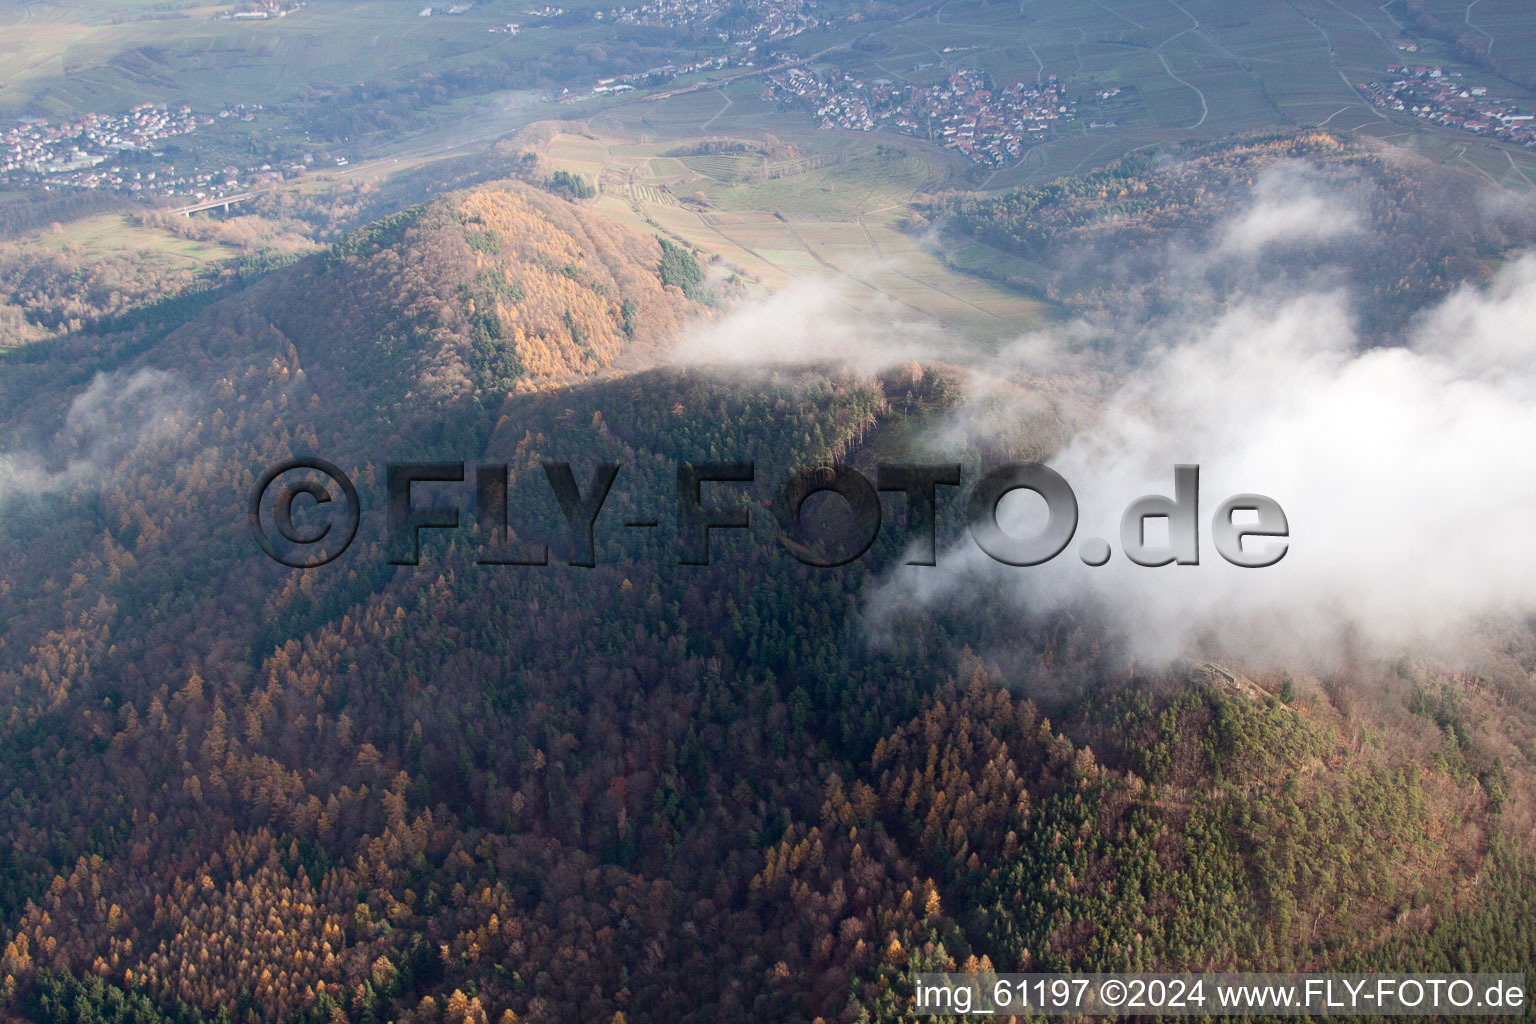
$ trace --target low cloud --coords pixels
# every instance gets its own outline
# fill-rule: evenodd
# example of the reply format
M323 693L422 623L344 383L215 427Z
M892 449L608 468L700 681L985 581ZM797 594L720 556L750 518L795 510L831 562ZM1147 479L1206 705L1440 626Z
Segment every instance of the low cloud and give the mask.
M1345 198L1330 191L1312 166L1302 161L1286 161L1265 170L1255 183L1250 208L1223 226L1212 255L1220 259L1234 254L1253 255L1271 245L1321 242L1360 233L1363 226L1362 217Z
M1422 314L1389 345L1372 344L1359 331L1362 297L1349 293L1345 268L1323 260L1303 275L1273 272L1277 262L1311 251L1339 256L1331 241L1362 230L1356 191L1331 189L1303 165L1283 164L1260 177L1250 204L1214 231L1204 249L1173 242L1167 253L1169 278L1209 285L1205 268L1225 264L1224 292L1205 292L1160 318L1120 324L1103 338L1082 325L1025 339L1000 353L986 370L1024 389L1000 411L997 385L980 389L933 433L936 449L963 455L959 442L1033 414L1033 396L1050 396L1053 409L1071 409L1070 435L1048 461L1074 488L1080 507L1079 527L1069 548L1047 565L1021 569L995 564L968 539L941 555L939 569L903 568L872 601L873 622L909 601L956 614L1002 598L1024 618L1063 611L1096 614L1105 633L1141 661L1217 655L1273 662L1315 661L1343 648L1384 652L1420 645L1448 652L1487 616L1536 610L1536 449L1536 255L1509 263L1487 287L1464 286ZM1174 466L1200 465L1200 565L1147 568L1130 563L1120 548L1120 515L1140 495L1174 495ZM1254 492L1271 497L1286 511L1292 535L1283 561L1259 570L1223 561L1211 541L1211 518L1225 497ZM1005 527L1025 537L1044 525L1043 502L1022 494L999 509ZM1102 568L1084 565L1078 549L1090 537L1108 540L1115 554ZM1051 389L1065 379L1087 402L1063 402ZM1113 369L1113 384L1105 390L1094 369Z
M1536 532L1529 527L1536 503L1536 363L1530 351L1536 325L1536 256L1510 266L1488 290L1463 289L1428 316L1403 346L1360 350L1343 293L1250 300L1237 305L1185 341L1155 351L1049 463L1072 484L1080 506L1079 531L1065 552L1043 567L1013 568L995 564L968 540L942 555L940 569L908 569L876 603L877 611L906 596L934 605L1009 596L1024 615L1072 608L1097 610L1111 633L1141 659L1223 654L1255 660L1313 657L1344 640L1385 650L1414 644L1445 645L1486 615L1536 608ZM1175 464L1200 464L1200 565L1147 568L1130 563L1119 549L1120 515L1141 494L1173 494ZM1223 561L1210 541L1211 517L1225 497L1249 491L1268 495L1284 507L1292 531L1287 555L1273 567L1246 570ZM1077 555L1086 538L1105 538L1116 550L1108 566L1090 569ZM1005 529L1026 536L1041 525L1027 504L1002 509Z
M44 450L11 452L0 455L0 501L62 490L99 476L118 464L135 446L175 431L182 398L180 385L170 374L150 367L130 372L99 373L71 403L58 434Z
M930 428L925 443L931 456L957 461L993 445L1047 460L1075 490L1081 515L1072 544L1047 565L1020 569L992 562L968 537L940 555L938 568L902 567L876 589L868 606L871 635L892 624L891 613L914 603L942 616L1011 607L1021 619L1067 611L1142 662L1223 655L1251 663L1316 664L1332 652L1432 647L1447 654L1487 616L1536 610L1536 449L1536 255L1515 260L1485 286L1464 285L1387 339L1360 328L1369 296L1351 292L1353 262L1371 250L1348 237L1366 234L1371 190L1344 172L1322 173L1298 161L1262 171L1243 206L1201 238L1175 237L1152 274L1177 286L1161 315L1117 318L1108 326L1073 322L984 350L957 340L893 304L870 310L828 280L802 282L701 327L684 340L675 357L684 363L730 365L838 361L868 372L919 358L966 364L974 371L965 403ZM1120 547L1123 509L1143 494L1174 495L1174 466L1200 465L1199 564L1149 568L1131 564ZM1265 494L1285 509L1291 532L1287 555L1275 566L1251 570L1228 564L1211 541L1211 518L1224 498L1241 493ZM1002 504L1004 527L1023 536L1037 530L1044 516L1022 496ZM1114 554L1102 568L1084 564L1079 549L1090 538L1109 540Z
M873 372L918 358L932 358L946 348L946 340L935 324L889 299L878 297L855 300L849 288L833 278L801 278L763 300L739 304L718 320L697 323L677 344L668 358L682 365L746 366L835 362L862 372Z

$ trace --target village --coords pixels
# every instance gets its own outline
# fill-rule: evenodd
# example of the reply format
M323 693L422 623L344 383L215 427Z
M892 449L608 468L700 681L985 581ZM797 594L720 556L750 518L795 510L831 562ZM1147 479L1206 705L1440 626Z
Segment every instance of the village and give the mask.
M1439 124L1530 147L1536 147L1536 114L1518 109L1512 101L1489 95L1488 87L1466 83L1460 72L1447 71L1437 66L1390 65L1387 69L1389 74L1399 76L1393 81L1362 84L1361 89L1378 106L1410 114Z
M28 119L0 136L0 172L8 175L18 171L38 175L49 175L81 170L105 163L111 154L151 149L156 142L195 131L199 126L213 123L211 118L199 118L186 104L170 110L165 104L143 103L117 116L90 113L58 124L51 124L45 119Z
M1048 137L1056 123L1076 119L1076 107L1055 75L1046 76L1040 84L1021 81L995 88L983 71L956 69L943 84L927 87L898 84L882 78L867 83L848 74L828 78L796 67L771 76L764 96L810 105L823 129L884 130L930 139L960 152L981 166L997 168L1017 161L1026 148Z
M226 21L259 21L284 18L291 13L295 13L304 6L304 0L256 0L234 9L220 13L217 18Z
M0 135L0 183L40 185L47 191L63 188L114 191L141 195L186 196L202 199L231 194L263 182L281 180L285 172L268 164L247 168L228 165L215 169L185 168L178 174L176 165L164 160L156 144L214 125L218 119L253 120L262 107L241 105L220 111L217 118L195 114L189 106L144 103L121 115L89 114L53 125L43 118L28 119ZM289 174L302 172L313 158L287 168Z
M788 39L822 23L814 12L815 0L745 0L744 5L739 5L733 0L651 0L638 6L620 6L607 12L606 19L619 23L656 27L711 27L722 41L743 44ZM737 6L745 6L746 17L727 21L719 16ZM593 16L600 20L605 17L602 11Z
M731 62L725 55L679 64L671 64L654 67L641 72L600 79L592 92L598 95L635 90L638 84L660 84L678 76L698 73L733 66Z

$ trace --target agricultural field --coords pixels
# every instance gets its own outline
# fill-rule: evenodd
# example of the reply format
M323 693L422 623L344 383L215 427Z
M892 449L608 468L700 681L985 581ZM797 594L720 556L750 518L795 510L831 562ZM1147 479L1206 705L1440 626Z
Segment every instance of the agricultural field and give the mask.
M1414 6L1422 9L1416 20L1424 30L1461 45L1464 52L1474 55L1478 62L1528 86L1536 82L1536 20L1532 19L1529 5L1519 0L1478 0L1468 5L1455 0L1423 0Z
M339 83L445 56L449 44L426 18L404 19L408 4L313 5L287 19L260 23L219 21L216 15L230 5L188 5L178 8L131 0L127 3L0 4L0 81L0 107L10 110L36 109L58 115L86 110L114 111L138 102L179 100L194 94L210 104L246 101L258 93L270 103L306 82L329 79ZM339 57L335 40L351 38L361 43ZM378 30L377 39L356 33L360 23Z
M1475 165L1506 186L1525 189L1536 155L1377 110L1358 90L1398 61L1446 64L1488 77L1493 87L1536 105L1534 69L1520 63L1533 22L1512 0L1480 0L1470 8L1444 0L1378 6L1368 0L1296 0L1290 3L1233 5L1215 0L1041 0L1024 5L964 0L910 1L853 25L837 18L774 47L820 69L911 85L934 85L959 68L984 71L1000 84L1059 76L1079 102L1080 114L1011 165L987 171L949 153L925 155L964 187L993 189L1051 180L1149 146L1270 126L1317 125L1394 140L1435 135L1454 138L1446 158ZM217 20L225 5L66 0L50 3L0 1L0 111L48 114L119 110L135 102L194 99L199 109L256 100L281 109L217 144L232 151L303 145L311 119L344 133L314 90L371 87L506 62L518 67L566 53L534 77L541 83L508 115L471 124L478 97L418 95L402 106L434 114L414 127L450 144L453 134L478 140L543 116L614 119L638 137L800 135L816 131L810 111L764 96L766 67L723 69L682 77L622 99L592 97L559 108L540 100L565 88L584 95L605 71L608 49L635 44L613 26L585 17L603 3L579 0L558 23L531 18L517 37L487 31L514 16L506 3L477 4L451 16L421 17L418 0L319 0L280 21L235 23ZM346 137L352 159L402 145L401 133L359 131ZM692 44L675 49L677 59L706 55ZM711 180L730 181L715 168L694 169Z
M775 45L776 59L858 79L930 87L963 69L983 72L999 85L1064 81L1078 111L1010 165L990 169L927 140L892 133L818 129L812 110L767 88L770 67L726 66L621 95L591 94L615 28L586 17L598 0L579 0L558 23L515 15L507 2L477 4L456 15L422 17L418 0L318 0L280 21L231 23L216 18L227 5L59 1L0 4L0 111L64 113L116 109L147 100L192 100L199 110L258 100L268 108L251 123L231 119L187 142L205 166L278 164L315 152L313 173L265 187L323 204L328 193L446 187L517 155L497 142L533 122L561 117L538 144L544 165L582 175L600 189L595 205L633 226L695 245L752 290L772 289L807 275L833 275L854 295L890 302L988 339L1018 333L1057 313L1034 299L982 278L1009 257L968 245L939 258L906 229L914 207L933 194L1035 185L1096 169L1134 152L1268 127L1311 125L1381 139L1519 191L1536 191L1536 153L1371 106L1359 89L1398 62L1444 64L1536 109L1536 95L1500 57L1526 51L1522 18L1508 0L1374 5L1370 0L1306 0L1237 6L1217 0L1035 0L1028 4L911 0L854 23L839 19ZM116 208L93 208L38 244L72 244L104 255L147 252L170 267L219 262L230 247L133 226ZM539 87L435 90L419 81L500 62L548 58L556 48L585 57L564 66L569 88L541 78ZM336 114L325 90L346 89L359 106L401 112L398 129L361 131L322 143L319 122ZM515 16L528 23L516 37L486 30ZM380 206L354 196L344 204L353 212Z
M811 133L796 140L797 159L689 152L721 137L643 136L620 131L619 111L609 110L604 131L558 133L541 151L548 164L600 182L598 208L640 230L671 236L700 250L756 289L778 289L801 277L831 275L844 289L849 302L890 304L916 318L940 322L975 341L993 342L1041 325L1058 315L1051 306L979 278L952 271L904 227L914 201L948 172L943 159L915 141L881 136L829 139L828 133Z
M1455 7L1456 21L1471 18L1459 41L1428 29L1443 22L1412 17L1406 7L1356 0L1298 0L1294 3L1233 5L1212 0L1106 0L1089 4L1058 0L1018 5L951 0L905 22L875 28L854 46L822 56L822 62L854 77L929 86L960 67L987 72L999 85L1055 75L1069 84L1080 104L1080 115L1011 166L987 173L971 186L988 189L1038 183L1105 163L1136 149L1193 138L1207 138L1269 126L1320 125L1398 142L1411 136L1452 139L1447 158L1477 166L1505 186L1524 190L1536 165L1535 153L1378 110L1365 99L1359 84L1382 78L1391 63L1444 64L1536 110L1536 80L1522 79L1516 54L1530 53L1521 33L1536 32L1536 23L1509 3L1429 4L1432 9ZM1465 36L1477 36L1482 19L1510 35L1509 64L1474 58ZM1097 94L1118 89L1107 101Z
M82 258L88 260L107 258L125 251L135 252L145 261L162 265L166 269L200 269L239 255L240 250L236 246L185 238L161 228L136 225L131 218L117 214L104 214L79 219L21 239L22 243L41 251L61 252L72 249Z

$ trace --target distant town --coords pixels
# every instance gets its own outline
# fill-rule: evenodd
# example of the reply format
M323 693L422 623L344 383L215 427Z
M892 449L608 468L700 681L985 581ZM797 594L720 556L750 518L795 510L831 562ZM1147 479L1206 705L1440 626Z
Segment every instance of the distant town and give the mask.
M215 125L222 119L254 120L262 105L240 105L222 110L215 116L196 115L189 106L144 103L121 115L88 114L57 123L40 118L27 119L0 135L0 183L40 186L47 191L69 188L112 191L148 196L185 196L201 200L225 196L303 172L316 161L312 154L281 169L265 163L248 167L229 165L208 169L167 162L158 144ZM345 165L344 158L333 158L338 165Z
M825 76L796 67L769 76L766 95L810 106L823 129L886 130L937 141L960 152L979 165L997 168L1017 161L1028 147L1048 137L1056 123L1076 119L1077 109L1053 74L1038 83L1019 81L997 88L982 71L956 69L943 84L927 87L900 84L884 78L866 82L848 75Z
M1490 94L1487 87L1466 82L1460 72L1446 71L1437 66L1390 65L1387 74L1398 76L1392 81L1361 84L1361 88L1376 106L1407 113L1432 122L1529 147L1536 147L1536 114L1519 108L1511 101Z
M217 15L221 21L256 21L282 18L303 8L305 0L256 0Z
M816 0L745 0L744 4L731 0L650 0L637 6L620 6L606 12L606 19L619 23L656 27L712 28L720 40L741 45L787 39L822 24L815 12ZM603 21L605 14L599 10L593 17Z

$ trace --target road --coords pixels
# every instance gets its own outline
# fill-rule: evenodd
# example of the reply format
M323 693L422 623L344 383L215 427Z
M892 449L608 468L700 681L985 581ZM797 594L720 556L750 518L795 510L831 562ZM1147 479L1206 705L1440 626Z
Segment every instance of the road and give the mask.
M733 101L723 88L718 90L724 101L723 106L699 126L701 131L707 131L710 125L733 105Z
M173 215L189 216L194 213L221 207L227 208L232 205L250 200L264 194L268 190L260 190L243 193L239 193L224 197L205 200L180 208L169 211Z
M1189 126L1187 130L1192 130L1201 127L1209 116L1209 106L1202 90L1177 75L1173 70L1171 64L1162 51L1167 44L1182 36L1191 32L1197 32L1200 28L1200 20L1173 0L1169 0L1170 5L1192 21L1191 26L1164 39L1154 50L1169 77L1176 82L1185 86L1195 92L1201 104L1202 112L1198 120Z
M1203 92L1191 83L1179 77L1173 70L1170 63L1165 55L1159 51L1155 51L1156 55L1163 65L1165 71L1172 80L1189 88L1195 92L1201 104L1202 112L1198 120L1188 126L1187 130L1192 130L1201 127L1209 115L1209 110L1206 98Z
M1464 17L1464 21L1467 26L1485 37L1488 41L1488 45L1484 55L1490 57L1495 40L1493 35L1475 24L1472 20L1472 10L1481 0L1471 0L1466 9Z

